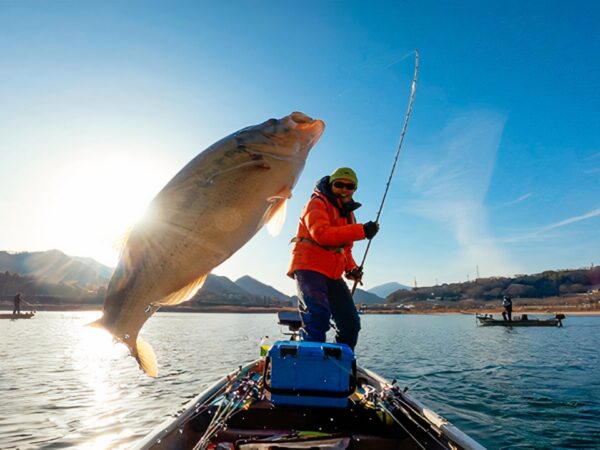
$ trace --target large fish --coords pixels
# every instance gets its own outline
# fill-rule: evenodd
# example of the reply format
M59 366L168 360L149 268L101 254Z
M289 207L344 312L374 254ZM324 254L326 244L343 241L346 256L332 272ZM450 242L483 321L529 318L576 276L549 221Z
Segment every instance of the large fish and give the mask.
M102 316L94 325L106 328L117 339L127 345L143 370L150 376L157 376L157 362L151 346L138 336L143 324L162 305L174 305L190 299L200 288L211 270L227 259L245 244L266 223L270 231L281 226L285 213L285 204L304 167L308 153L324 131L325 125L322 120L315 120L300 112L295 112L279 120L271 119L261 124L243 129L217 142L191 160L159 193L150 204L144 219L133 228L124 246L119 263L109 283Z

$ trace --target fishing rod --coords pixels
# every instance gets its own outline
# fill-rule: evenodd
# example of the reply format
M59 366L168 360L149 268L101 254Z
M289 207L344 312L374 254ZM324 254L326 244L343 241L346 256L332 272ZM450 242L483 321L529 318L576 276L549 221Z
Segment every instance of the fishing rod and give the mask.
M405 135L409 119L412 109L415 97L418 71L419 61L419 56L418 49L415 49L415 66L410 98L404 123L399 142L390 174L386 184L386 186L380 206L376 216L375 223L379 223L380 216L385 202L386 198L396 166ZM362 273L366 258L372 242L371 238L368 243L359 268ZM354 280L352 291L353 295L360 280Z

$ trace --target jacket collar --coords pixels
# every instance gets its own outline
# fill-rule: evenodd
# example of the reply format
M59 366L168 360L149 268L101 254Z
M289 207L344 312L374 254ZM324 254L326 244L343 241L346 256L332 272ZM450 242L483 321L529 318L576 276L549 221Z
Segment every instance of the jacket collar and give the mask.
M332 191L329 183L330 177L326 175L317 182L315 187L314 194L318 195L322 195L326 197L336 208L340 210L342 217L346 217L361 206L361 203L357 202L352 199L349 203L342 203L340 199L335 196Z

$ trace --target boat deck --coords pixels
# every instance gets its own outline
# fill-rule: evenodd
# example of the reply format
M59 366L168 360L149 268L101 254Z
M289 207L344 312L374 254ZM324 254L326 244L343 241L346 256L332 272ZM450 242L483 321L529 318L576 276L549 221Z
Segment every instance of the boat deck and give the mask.
M389 385L384 379L365 369L358 369L358 389L349 399L348 407L342 408L333 408L275 405L265 397L246 403L245 399L236 395L236 388L223 390L231 381L236 385L241 379L239 375L256 373L261 362L257 361L220 380L189 403L187 408L175 419L168 419L134 447L138 450L192 450L205 447L199 444L210 428L215 431L210 438L211 448L246 450L297 449L322 448L332 450L358 450L377 449L381 450L454 449L483 450L482 446L463 433L449 422ZM229 392L240 406L234 413L216 422L226 424L215 429L215 420L230 403L212 399L224 399L219 392Z
M336 439L347 438L348 449L363 450L376 448L383 450L400 448L409 450L422 448L405 432L403 439L396 427L391 427L378 416L376 411L358 407L350 407L346 409L308 408L273 406L269 401L262 401L239 413L230 419L226 430L219 432L215 437L215 441L234 442L240 446L244 444L257 443L267 438L273 446L273 436L289 437L301 433L315 433L315 439ZM200 438L207 425L207 416L200 416L190 423L190 428L195 431L196 438ZM263 425L268 423L268 429Z

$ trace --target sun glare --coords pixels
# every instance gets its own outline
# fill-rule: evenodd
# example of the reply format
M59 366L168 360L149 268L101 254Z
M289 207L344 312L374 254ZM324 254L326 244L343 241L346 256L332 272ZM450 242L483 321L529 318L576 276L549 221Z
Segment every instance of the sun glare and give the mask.
M99 312L77 313L81 317L78 321L77 334L75 338L76 345L73 349L71 356L80 374L83 384L93 388L96 400L101 401L106 397L106 387L104 381L108 373L113 369L112 362L124 357L127 353L127 349L123 346L115 343L110 333L103 329L88 325L101 316Z
M105 264L115 265L120 251L119 246L127 232L143 215L148 204L161 188L167 177L158 162L114 156L74 162L66 166L58 176L52 203L49 207L48 219L45 223L45 230L49 235L47 240L54 243L55 247L75 256L90 256Z
M123 366L118 363L125 361L128 351L124 345L116 344L108 332L98 328L85 326L101 316L98 313L76 313L80 318L74 347L70 357L74 362L79 378L81 388L89 392L89 400L97 412L97 415L81 418L79 431L91 437L83 444L77 447L93 450L111 448L117 448L116 442L125 440L132 435L131 430L122 427L118 414L113 411L121 405L123 392L115 381L120 375L114 376L115 371L122 370Z

